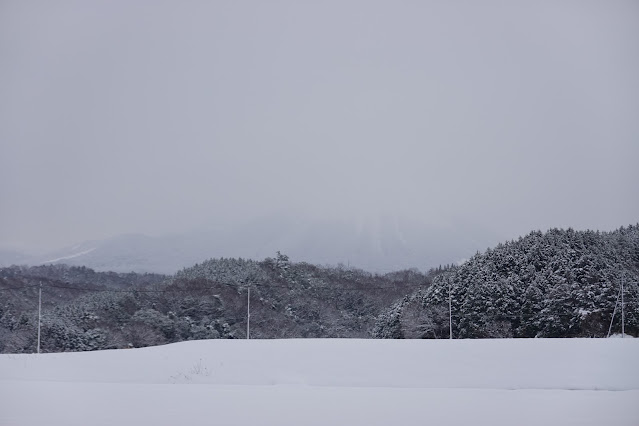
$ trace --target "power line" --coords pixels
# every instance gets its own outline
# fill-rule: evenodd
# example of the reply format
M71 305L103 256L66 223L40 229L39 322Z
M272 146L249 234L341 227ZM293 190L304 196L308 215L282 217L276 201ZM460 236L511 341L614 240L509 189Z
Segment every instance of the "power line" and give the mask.
M230 283L216 282L217 286L206 287L184 288L156 289L113 289L91 288L86 288L54 284L46 285L43 287L93 292L128 293L158 293L193 292L211 290L217 289L221 286L228 286L243 290L247 286ZM396 290L401 291L423 289L424 285L418 287L412 286L394 286L356 287L294 287L282 285L258 284L251 284L251 286L270 289L305 290L314 291L318 290L339 291L361 291L384 290Z
M37 285L33 285L14 287L4 287L0 288L0 291L19 290L27 289L32 288L39 287L39 284L35 284Z
M209 290L214 288L212 287L193 289L117 289L85 288L53 284L51 285L47 285L48 288L65 289L80 291L95 292L122 293L162 293L185 292L193 292L199 290Z
M188 288L168 288L160 289L138 288L122 289L81 287L56 284L43 284L42 288L63 289L77 291L100 293L135 293L152 294L175 293L193 293L216 290L222 286L226 286L242 290L247 286L238 283L220 282L214 282L214 286ZM384 290L411 291L423 289L428 285L424 284L417 286L402 285L396 286L380 286L336 287L321 286L315 287L306 287L302 286L296 287L288 285L261 283L255 283L250 286L267 289L285 289L291 291L298 291L302 290L311 292L320 291L340 292L345 291L367 291ZM6 287L0 288L0 292L16 290L17 291L39 287L39 284L14 287Z
M390 290L404 290L419 289L425 287L429 283L424 283L416 286L412 285L366 286L333 287L323 286L305 286L302 284L292 285L268 283L269 282L250 282L250 286L273 289L304 290L329 290L333 291L337 290L350 291ZM187 289L174 288L168 289L109 289L73 287L68 285L52 284L45 284L45 287L51 287L75 290L102 292L132 292L134 291L146 293L179 292L186 292L201 289L211 289L214 287L210 287ZM227 282L198 277L194 279L201 279L213 284L220 285L225 285L238 288L245 288L247 284L241 281L250 281L250 278L237 282ZM37 276L30 276L31 279L37 279L46 281L52 278ZM33 286L24 286L23 288L28 288Z

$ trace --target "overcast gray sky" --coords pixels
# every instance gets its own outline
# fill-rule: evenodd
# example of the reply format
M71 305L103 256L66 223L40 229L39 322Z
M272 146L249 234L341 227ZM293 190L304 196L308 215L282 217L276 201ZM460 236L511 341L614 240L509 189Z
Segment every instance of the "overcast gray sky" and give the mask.
M611 229L639 221L639 1L442 2L412 1L247 1L5 1L0 2L0 241L4 246L51 247L133 231L155 235L231 224L278 212L346 220L379 213L407 216L432 224L465 219L514 237L534 229L557 227Z

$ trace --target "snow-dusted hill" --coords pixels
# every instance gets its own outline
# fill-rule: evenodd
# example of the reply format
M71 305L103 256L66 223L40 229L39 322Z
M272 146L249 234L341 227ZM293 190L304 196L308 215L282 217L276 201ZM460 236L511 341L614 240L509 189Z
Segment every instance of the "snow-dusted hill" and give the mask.
M251 341L223 340L185 342L161 347L96 352L31 355L0 355L0 425L138 425L142 424L165 425L180 423L243 425L253 424L296 425L356 424L371 425L401 424L500 425L639 425L639 369L639 339L536 339L532 340L395 341L391 340L285 340Z
M378 216L350 222L331 220L301 220L291 217L266 217L237 227L154 237L137 234L122 235L104 240L90 241L53 251L43 256L19 257L20 261L28 264L59 263L93 268L98 271L174 273L179 270L210 258L221 257L241 257L259 260L274 256L277 250L286 254L296 261L305 261L316 264L346 264L375 272L386 272L414 267L424 270L442 264L454 263L498 242L499 238L475 227L459 223L431 225L391 216ZM8 266L16 260L15 254L4 259L0 252L0 266Z

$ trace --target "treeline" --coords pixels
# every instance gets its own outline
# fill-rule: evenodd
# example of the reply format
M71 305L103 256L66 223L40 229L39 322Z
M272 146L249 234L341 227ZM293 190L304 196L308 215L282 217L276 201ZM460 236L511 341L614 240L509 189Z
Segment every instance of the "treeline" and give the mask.
M149 274L98 272L86 267L71 267L64 265L44 265L42 266L15 266L0 268L0 352L33 352L37 344L37 313L40 287L42 291L42 335L43 349L52 351L101 349L105 340L103 330L90 324L98 317L93 310L94 305L93 296L119 293L107 293L128 290L135 288L146 288L162 284L168 277L158 274ZM108 321L108 314L103 318Z
M620 288L624 281L625 332L637 336L639 331L639 225L631 225L612 232L581 231L553 229L545 233L537 231L517 240L503 244L476 255L459 267L454 267L434 278L432 286L412 293L395 304L380 316L373 332L373 337L388 338L449 338L451 313L454 338L533 337L606 337L617 305L612 328L613 334L621 331Z
M44 352L91 350L148 346L195 339L246 338L248 297L250 288L250 334L252 338L336 337L415 338L449 338L451 322L454 338L535 337L606 337L612 320L612 331L617 334L621 328L620 287L624 281L625 333L639 336L639 224L608 232L579 231L554 229L544 233L538 231L475 255L461 266L450 265L433 269L426 274L413 269L380 275L342 266L328 267L292 262L283 254L260 261L240 259L212 259L183 270L171 277L154 274L124 274L96 272L88 268L63 265L0 268L0 352L34 352L37 344L38 292L42 286L41 347Z
M415 270L402 271L384 275L377 275L356 269L343 267L321 267L304 263L293 263L284 255L278 253L277 257L258 261L239 259L212 259L179 272L173 277L154 275L99 273L86 268L73 268L64 266L24 268L18 267L0 269L0 352L33 352L37 344L37 301L39 285L43 283L43 304L41 345L43 352L90 350L148 346L195 339L228 338L246 338L248 290L250 286L251 338L340 337L369 337L376 319L384 309L409 292L430 284L429 276Z

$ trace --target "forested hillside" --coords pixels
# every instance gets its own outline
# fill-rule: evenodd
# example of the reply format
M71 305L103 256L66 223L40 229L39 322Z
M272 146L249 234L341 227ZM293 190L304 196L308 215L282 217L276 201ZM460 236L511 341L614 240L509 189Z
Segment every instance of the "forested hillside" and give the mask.
M620 291L623 280L624 286L625 333L638 336L639 330L639 225L631 225L612 232L579 231L554 229L544 233L536 231L518 240L499 245L473 257L463 265L449 269L435 278L429 288L414 292L397 303L380 316L373 333L374 337L393 338L449 338L449 295L452 315L452 330L454 338L525 337L606 337L615 310L612 333L621 332L621 310Z
M33 352L37 345L38 293L42 287L42 338L43 348L53 351L74 350L88 350L102 348L105 342L105 330L101 323L108 323L111 315L107 312L101 320L95 313L99 305L93 302L101 295L112 294L123 294L133 288L146 288L160 284L168 278L164 275L127 273L97 272L85 267L71 267L64 265L47 265L34 267L14 266L0 269L0 352Z
M637 336L639 329L639 225L632 225L609 233L553 229L544 233L538 231L475 255L462 265L436 268L425 274L413 269L381 275L345 267L321 267L305 263L293 263L283 254L260 261L237 259L212 259L185 269L171 277L153 274L97 272L87 268L66 266L12 267L0 269L0 352L32 352L37 348L38 292L42 286L41 346L43 351L73 351L147 346L195 339L246 338L248 305L250 299L250 338L337 337L417 338L449 338L449 302L453 336L459 338L524 337L607 337L614 311L613 334L621 331L621 284L624 283L625 332Z
M0 352L33 352L37 345L37 305L39 284L43 284L42 343L43 351L69 351L148 346L193 339L228 338L246 338L248 291L250 286L250 336L255 338L330 337L369 337L375 320L383 310L412 290L428 286L429 278L415 269L380 275L344 267L320 267L304 263L291 263L287 256L279 254L276 258L268 258L261 262L239 259L212 259L181 271L173 277L145 274L98 273L86 268L55 266L26 268L16 267L0 269Z

